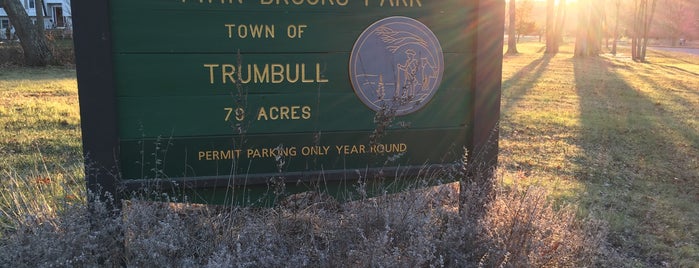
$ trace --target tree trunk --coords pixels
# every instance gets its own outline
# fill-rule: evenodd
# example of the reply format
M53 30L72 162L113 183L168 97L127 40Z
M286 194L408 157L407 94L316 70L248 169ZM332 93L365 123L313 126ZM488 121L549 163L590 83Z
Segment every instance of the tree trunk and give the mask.
M645 61L647 45L648 43L648 34L650 30L652 23L656 6L657 2L657 0L649 0L653 2L652 3L651 9L649 14L646 14L647 19L643 21L644 25L644 30L643 37L644 41L641 50L641 61Z
M632 60L637 60L638 56L637 52L638 38L638 31L637 27L638 23L637 23L640 10L641 0L634 0L634 9L632 22L631 29L631 48Z
M546 21L546 53L556 53L553 48L554 44L555 32L555 17L554 19L555 13L555 0L547 0Z
M602 5L597 1L590 0L590 1L579 2L580 8L578 15L578 28L574 55L577 57L585 57L598 55L601 50L602 34Z
M639 5L638 14L636 17L635 25L636 33L636 60L643 61L641 54L642 47L643 41L643 30L647 7L647 0L641 0Z
M648 41L648 37L654 16L655 11L657 4L657 0L635 0L634 5L633 28L632 53L632 58L634 61L645 62L646 52Z
M52 55L49 44L44 36L39 34L38 29L32 23L22 4L17 0L2 0L3 7L15 28L16 35L20 38L20 42L24 53L25 64L29 66L46 66L51 61Z
M620 10L621 0L615 0L616 11L615 24L615 25L613 33L613 40L612 49L611 53L616 56L617 52L617 44L619 35L618 31L619 21Z
M509 55L517 54L518 52L516 46L516 22L515 24L516 16L516 9L515 0L509 0L509 16L508 39L508 48L506 54L511 54Z
M558 13L556 17L557 20L554 32L555 35L553 39L554 43L553 49L555 54L559 51L559 47L563 40L563 36L565 21L567 13L567 5L566 0L560 0L559 2Z
M601 54L602 48L603 30L604 16L604 5L602 1L590 0L590 19L589 23L590 27L588 32L588 36L590 45L590 49L588 52L588 56L597 55Z
M588 56L588 33L589 29L586 27L590 27L589 23L590 11L589 3L586 1L582 2L579 2L578 21L578 26L576 32L576 39L574 53L574 57L584 57Z
M33 0L35 1L36 19L36 25L40 35L45 35L45 24L44 17L43 0Z

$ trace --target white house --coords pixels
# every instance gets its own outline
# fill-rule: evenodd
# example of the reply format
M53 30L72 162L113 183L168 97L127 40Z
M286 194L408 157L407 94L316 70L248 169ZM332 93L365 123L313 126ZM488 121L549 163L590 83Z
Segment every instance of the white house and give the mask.
M67 29L69 32L72 28L70 0L44 0L44 6L43 10L44 16L44 24L47 29ZM0 39L7 39L6 32L7 34L7 28L10 27L11 23L4 9L0 8ZM35 0L19 0L24 6L29 17L36 23L36 11ZM15 29L11 28L11 32L13 33Z

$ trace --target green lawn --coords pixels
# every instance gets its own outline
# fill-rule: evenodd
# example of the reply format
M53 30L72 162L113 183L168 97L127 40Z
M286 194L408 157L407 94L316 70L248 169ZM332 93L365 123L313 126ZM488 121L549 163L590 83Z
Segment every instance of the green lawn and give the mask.
M500 172L506 182L543 185L551 192L550 198L560 205L569 204L577 205L580 217L592 216L607 223L609 231L608 242L628 266L647 266L698 267L699 261L699 133L699 57L668 53L649 53L649 63L631 62L627 54L609 55L586 59L573 59L570 45L562 46L562 52L554 56L543 54L543 43L524 43L519 45L520 55L504 57L500 157ZM47 177L54 181L70 180L68 185L80 186L82 166L78 100L74 70L61 68L35 69L11 68L0 70L0 173L1 193L9 194L7 178L27 178L41 185ZM71 199L70 191L57 189L58 198ZM42 187L37 187L33 193L41 194Z
M594 216L608 222L610 230L609 243L627 257L632 265L696 267L699 262L699 162L699 57L668 53L649 53L648 63L631 62L627 54L611 55L585 59L572 59L571 46L564 46L562 52L554 56L542 54L543 44L529 43L519 45L520 55L506 56L504 61L503 84L501 150L500 160L502 171L509 180L546 185L560 202L572 202L580 204L581 214Z
M83 192L84 184L82 180L82 150L79 111L75 70L60 68L30 69L20 68L0 69L0 152L0 217L0 229L4 228L8 222L7 216L13 217L35 211L43 211L49 214L55 212L53 208L42 208L36 207L47 204L46 200L65 202L80 199L84 200L84 196L76 193ZM37 202L23 202L28 200L34 200Z
M21 174L38 171L53 173L71 173L80 172L78 167L82 166L82 156L79 111L75 70L60 68L34 69L22 69L0 69L0 126L4 126L0 134L0 172L17 172Z

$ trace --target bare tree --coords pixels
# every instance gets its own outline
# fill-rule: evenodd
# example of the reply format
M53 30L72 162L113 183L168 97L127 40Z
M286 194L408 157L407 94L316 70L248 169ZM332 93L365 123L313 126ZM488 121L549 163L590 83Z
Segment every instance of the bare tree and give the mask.
M32 22L27 13L24 7L19 0L0 0L0 7L3 7L15 28L16 34L20 39L20 43L22 47L25 61L28 66L46 66L52 60L52 53L48 42L45 35L42 35L37 28Z
M558 10L556 11L556 0L547 0L546 23L546 49L545 53L549 53L553 54L558 53L560 44L562 42L562 38L564 23L566 15L566 0L558 0Z
M597 0L591 0L587 1L583 1L579 2L580 8L578 16L578 25L574 56L579 57L584 57L597 55L601 52L602 30L602 24L603 10L604 6Z
M651 3L652 1L650 12L645 14L645 20L641 21L643 25L643 44L641 50L641 56L640 61L645 61L646 53L648 42L648 37L654 16L657 3L657 0L650 0Z
M559 0L559 5L557 14L556 19L558 20L555 29L555 33L556 35L554 40L555 44L556 52L558 51L558 48L560 44L563 40L563 35L564 29L567 13L567 5L566 0Z
M44 9L43 0L34 0L35 2L36 24L40 35L45 35L45 28L44 13Z
M614 0L615 10L615 24L613 32L613 42L612 47L611 54L616 55L617 53L617 44L619 36L619 22L620 12L621 0Z
M648 41L648 36L653 19L657 2L657 0L633 0L634 8L634 14L632 24L632 30L631 34L632 42L632 59L636 61L644 62L645 60Z
M659 10L657 26L663 27L663 31L671 41L671 45L677 45L677 41L682 38L689 25L686 25L690 16L691 16L690 4L688 0L663 0L663 8Z
M520 2L517 6L516 13L516 21L517 41L518 43L522 35L530 34L536 32L537 30L536 22L530 19L534 8L533 3L529 0L520 0Z
M553 46L555 41L553 41L555 34L555 6L556 0L547 0L546 13L546 53L556 53Z
M509 0L509 15L508 38L508 48L505 54L513 55L518 53L516 45L517 40L516 37L516 7L515 0Z

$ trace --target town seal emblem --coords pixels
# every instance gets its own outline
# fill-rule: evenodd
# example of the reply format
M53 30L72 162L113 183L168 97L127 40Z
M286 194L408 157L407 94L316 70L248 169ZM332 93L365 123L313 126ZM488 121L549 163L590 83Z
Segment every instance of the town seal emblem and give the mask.
M406 17L396 16L382 19L374 23L364 30L355 43L350 57L349 76L356 94L366 106L375 111L389 111L398 116L410 114L417 111L426 105L438 90L442 78L444 67L444 60L440 43L432 31L426 26L417 20Z

